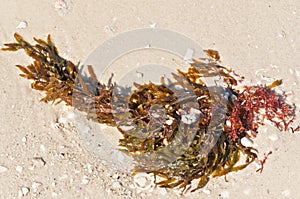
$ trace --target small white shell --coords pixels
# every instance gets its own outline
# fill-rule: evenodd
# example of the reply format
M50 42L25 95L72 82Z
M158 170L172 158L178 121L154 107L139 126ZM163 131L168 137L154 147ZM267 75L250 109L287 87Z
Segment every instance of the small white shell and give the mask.
M191 124L196 122L199 118L196 114L183 114L181 117L181 121L186 124Z
M17 27L15 28L20 29L25 29L28 25L26 21L21 21Z
M137 173L133 178L133 182L136 188L140 189L141 190L147 190L154 186L154 179L152 175L151 174L143 173Z
M118 127L120 128L120 129L124 131L128 131L133 129L135 127L131 126L128 126L122 125Z
M172 125L173 121L172 119L168 119L168 121L167 119L165 123L168 125Z
M254 143L253 142L252 140L246 137L243 137L241 140L241 144L246 147L252 147Z

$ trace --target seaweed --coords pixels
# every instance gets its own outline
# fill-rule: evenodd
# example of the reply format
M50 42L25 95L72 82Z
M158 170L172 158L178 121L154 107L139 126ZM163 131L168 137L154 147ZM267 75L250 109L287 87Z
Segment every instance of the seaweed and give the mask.
M285 94L280 94L274 89L283 82L279 79L268 85L257 85L249 86L240 84L243 78L230 69L220 65L220 54L214 50L205 50L208 58L195 59L186 72L179 70L173 76L173 80L161 79L161 84L147 83L141 85L134 83L135 89L128 95L122 95L123 88L112 82L113 74L107 84L100 83L91 65L87 66L89 74L84 76L80 71L80 65L72 62L61 57L49 35L46 41L34 38L36 44L32 45L23 39L19 34L15 33L16 43L5 44L4 51L15 51L23 49L27 55L34 59L33 63L25 67L17 65L21 72L20 76L33 81L31 87L36 90L45 91L45 97L40 101L49 102L64 102L68 105L87 113L89 118L100 123L116 127L124 137L119 140L120 150L135 159L136 165L132 171L133 175L142 172L154 174L157 186L168 188L180 187L183 191L191 189L192 180L198 180L198 184L190 191L195 191L205 186L211 178L222 176L243 169L259 158L257 149L243 145L241 141L243 138L254 139L258 133L258 129L267 119L281 131L286 131L292 128L292 132L299 131L299 126L294 129L290 126L295 118L295 105L286 104ZM223 85L206 86L205 78L216 77L222 79ZM259 160L262 168L256 170L261 172L269 152L263 160ZM183 118L193 116L195 120ZM210 143L215 143L211 148L207 147ZM220 92L225 95L215 94ZM118 95L112 94L117 91ZM159 176L161 180L157 180Z

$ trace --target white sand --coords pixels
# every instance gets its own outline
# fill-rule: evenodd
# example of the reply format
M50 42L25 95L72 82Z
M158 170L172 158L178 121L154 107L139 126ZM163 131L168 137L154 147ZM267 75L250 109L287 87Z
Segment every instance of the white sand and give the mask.
M161 1L147 1L135 0L101 2L97 0L89 1L69 0L66 10L62 5L62 10L55 9L55 0L14 0L8 1L0 0L0 44L13 41L13 33L18 32L31 42L33 37L44 38L50 33L61 54L75 62L84 61L93 50L102 42L120 33L138 28L154 27L169 29L179 32L196 41L205 49L212 48L219 51L224 65L232 67L240 74L246 76L246 82L255 84L259 81L272 81L265 77L283 78L284 89L294 93L293 101L299 105L299 77L295 72L300 70L299 62L300 58L300 4L298 0L278 1L232 1L224 3L220 1L189 1L185 2L177 0ZM19 72L15 64L27 65L32 61L21 52L15 53L0 52L1 72L0 76L1 98L0 109L1 117L0 144L0 198L17 198L23 194L27 198L177 198L176 191L156 188L151 191L139 191L134 187L132 178L99 159L88 150L74 129L67 125L56 127L59 118L66 117L67 109L62 105L57 106L38 102L44 94L31 90L29 81L18 76ZM300 193L299 187L300 181L300 134L282 133L270 126L263 127L256 141L261 157L265 151L272 149L273 153L268 159L262 174L256 173L255 164L237 173L227 175L228 183L223 178L212 179L204 189L191 194L187 194L181 198L299 198ZM171 62L171 55L166 62Z

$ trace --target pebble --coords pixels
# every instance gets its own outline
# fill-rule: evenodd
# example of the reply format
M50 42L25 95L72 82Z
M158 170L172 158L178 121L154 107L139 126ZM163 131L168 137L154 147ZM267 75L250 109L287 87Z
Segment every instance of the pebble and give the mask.
M3 173L7 171L9 169L3 166L0 166L0 173Z
M22 137L22 142L25 143L27 142L27 138L26 137Z
M18 166L20 165L16 166L16 171L20 173L21 173L23 169L22 166Z
M45 152L46 149L44 145L42 143L40 146L40 150L41 152Z
M25 29L28 25L26 21L21 21L16 28L19 29Z

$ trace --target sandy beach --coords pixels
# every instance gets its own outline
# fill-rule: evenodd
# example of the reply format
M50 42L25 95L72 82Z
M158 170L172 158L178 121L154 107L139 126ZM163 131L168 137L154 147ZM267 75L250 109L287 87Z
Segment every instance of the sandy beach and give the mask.
M299 198L300 170L300 133L282 132L268 124L260 128L258 136L254 141L262 159L265 152L272 151L266 162L262 173L258 173L256 163L250 164L246 169L228 174L225 181L224 177L211 179L207 186L195 192L180 195L181 191L160 188L153 186L144 190L137 187L127 168L127 164L112 164L113 157L121 157L117 152L111 157L108 149L94 152L93 143L89 146L80 133L84 131L96 133L99 125L86 119L75 112L77 125L74 125L74 110L62 103L57 105L38 102L45 94L31 89L29 81L19 76L20 71L14 65L28 65L33 61L20 51L15 53L0 51L1 70L0 79L0 111L1 117L0 140L0 198L124 198L186 198L190 199L203 198L211 199L220 198L249 198L295 199ZM289 100L297 105L297 116L295 125L300 125L300 41L300 2L295 0L277 1L202 1L192 0L188 1L172 0L157 1L145 0L110 1L50 0L14 0L8 1L0 0L0 45L14 41L13 34L18 31L28 42L33 42L33 37L44 39L50 34L61 55L75 63L84 63L95 49L104 42L124 32L145 28L164 29L177 32L193 40L204 49L213 49L219 51L223 65L233 69L239 74L245 77L244 83L251 85L262 83L271 83L277 79L283 79L280 89L290 93ZM107 81L109 74L113 72L121 76L127 73L139 64L158 63L185 68L184 62L174 55L160 51L140 51L126 55L115 61L105 74L103 81ZM116 140L114 135L106 138L113 144ZM112 132L115 130L105 127L100 127Z

